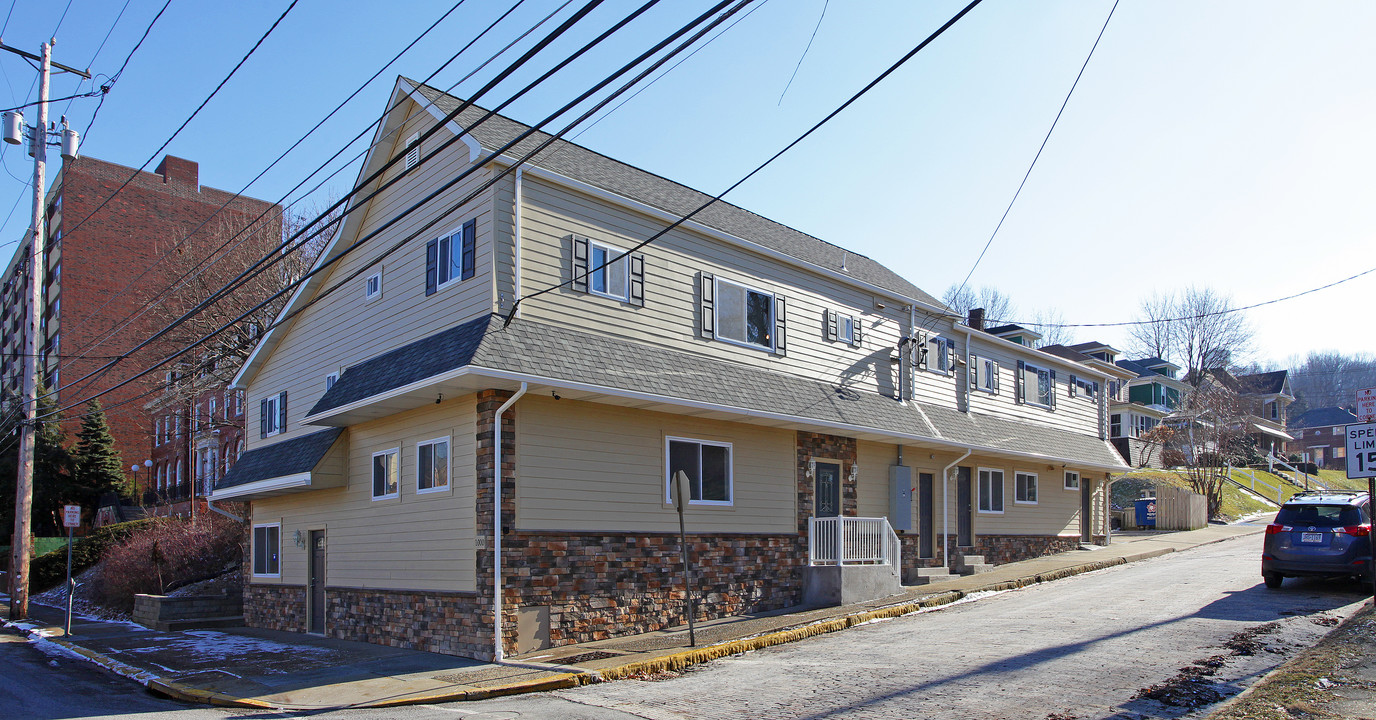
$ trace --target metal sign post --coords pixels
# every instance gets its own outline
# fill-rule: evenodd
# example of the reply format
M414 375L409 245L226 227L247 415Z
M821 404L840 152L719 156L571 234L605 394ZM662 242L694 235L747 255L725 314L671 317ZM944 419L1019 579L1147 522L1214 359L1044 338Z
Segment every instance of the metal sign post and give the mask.
M696 647L695 632L695 606L692 588L692 573L686 541L684 491L684 486L687 482L687 475L682 470L675 472L674 479L676 498L675 504L678 512L680 528L680 544L684 573L684 582L689 632L689 647Z
M71 636L71 622L75 589L72 577L72 556L73 530L80 525L81 513L81 507L76 505L64 505L64 526L67 530L67 570L66 574L67 602L66 620L64 631L65 636Z
M1376 515L1376 422L1346 425L1344 429L1347 460L1347 477L1351 479L1364 478L1368 479L1368 506L1370 514ZM1376 603L1376 532L1369 532L1368 537L1372 552L1372 569L1371 567L1373 603ZM1376 517L1368 517L1368 522L1376 530Z

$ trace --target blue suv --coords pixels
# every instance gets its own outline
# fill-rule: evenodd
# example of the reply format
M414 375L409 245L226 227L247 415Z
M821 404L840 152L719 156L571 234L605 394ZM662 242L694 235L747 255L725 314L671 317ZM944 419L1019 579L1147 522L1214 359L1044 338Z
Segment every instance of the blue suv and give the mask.
M1279 588L1284 577L1307 576L1354 576L1370 578L1373 570L1371 504L1366 493L1344 492L1307 492L1294 495L1280 509L1273 523L1267 526L1262 557L1262 574L1267 588Z

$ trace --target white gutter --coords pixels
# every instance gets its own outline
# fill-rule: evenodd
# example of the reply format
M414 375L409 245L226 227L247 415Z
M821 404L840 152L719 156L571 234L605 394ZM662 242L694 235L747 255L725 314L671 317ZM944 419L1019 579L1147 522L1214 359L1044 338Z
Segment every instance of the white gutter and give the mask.
M502 530L502 459L501 445L502 441L501 423L503 414L521 397L526 393L528 386L526 382L522 382L517 392L496 410L494 421L494 474L493 565L494 614L494 662L501 663L504 659L502 620L503 605L502 588L501 540Z
M523 222L523 183L525 169L524 165L517 168L514 183L514 228L513 243L514 247L513 266L513 303L517 302L522 296L522 244ZM522 316L517 305L516 312L516 317Z
M944 468L942 472L943 478L943 563L946 568L950 568L949 559L949 496L948 483L950 470L972 454L972 450L967 449L965 453Z

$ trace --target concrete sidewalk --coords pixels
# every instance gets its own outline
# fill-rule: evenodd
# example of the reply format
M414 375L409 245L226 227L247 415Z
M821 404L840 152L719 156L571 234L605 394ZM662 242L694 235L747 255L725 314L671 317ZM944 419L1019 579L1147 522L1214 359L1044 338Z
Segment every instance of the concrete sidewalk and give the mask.
M241 628L160 633L129 622L74 618L71 636L63 635L64 610L31 603L30 620L6 626L29 633L34 642L54 645L147 685L151 689L181 700L242 708L325 709L460 701L556 689L686 666L729 655L839 630L875 619L893 617L947 604L977 592L1013 589L1263 531L1264 523L1219 525L1189 532L1116 535L1112 546L1070 552L999 566L989 572L906 589L906 593L867 603L817 609L797 609L704 622L697 626L697 648L689 648L686 628L560 647L517 657L501 665L430 653L275 631Z

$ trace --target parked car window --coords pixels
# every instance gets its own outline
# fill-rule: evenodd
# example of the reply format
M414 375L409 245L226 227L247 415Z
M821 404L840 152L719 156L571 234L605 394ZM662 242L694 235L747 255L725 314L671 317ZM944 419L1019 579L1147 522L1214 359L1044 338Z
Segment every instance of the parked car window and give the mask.
M1349 505L1285 505L1278 513L1276 522L1283 525L1325 527L1348 527L1362 524L1363 520L1359 508Z

